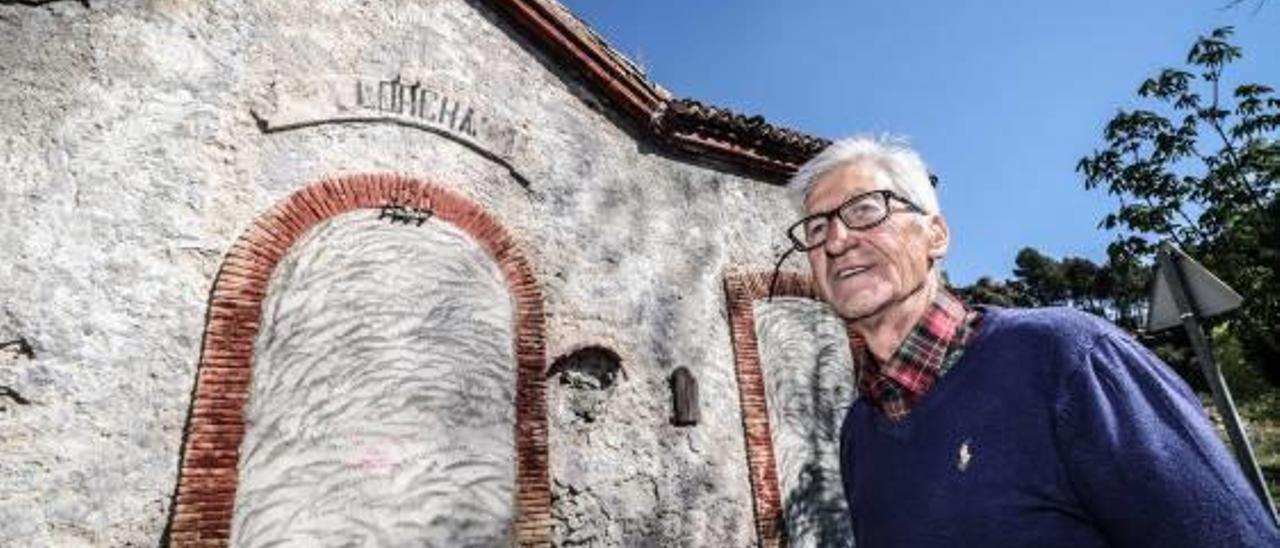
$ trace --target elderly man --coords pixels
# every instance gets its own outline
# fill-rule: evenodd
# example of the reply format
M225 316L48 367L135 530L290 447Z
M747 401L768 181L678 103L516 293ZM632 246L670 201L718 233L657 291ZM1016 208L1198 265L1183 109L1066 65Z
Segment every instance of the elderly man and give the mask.
M850 407L842 428L841 459L842 476L859 548L898 546L1173 547L1280 546L1280 533L1207 421L1198 399L1164 364L1126 334L1096 317L1063 309L1021 310L968 306L944 287L937 268L949 247L949 232L922 160L902 143L886 139L854 138L835 143L800 169L790 184L802 198L806 216L787 231L797 249L806 251L820 294L863 340L853 360L861 397Z

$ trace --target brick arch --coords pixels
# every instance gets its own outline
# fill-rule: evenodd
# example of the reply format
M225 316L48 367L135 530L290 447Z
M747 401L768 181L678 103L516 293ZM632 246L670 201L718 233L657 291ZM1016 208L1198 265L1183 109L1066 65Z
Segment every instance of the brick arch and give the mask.
M771 273L767 271L728 273L724 279L736 373L738 383L750 482L752 488L756 527L761 548L775 548L785 545L782 495L777 469L767 403L765 381L755 324L754 302L769 297ZM788 272L779 274L773 295L779 297L793 297L819 300L810 276ZM846 322L846 332L853 353L860 351L862 342Z
M517 546L550 546L551 520L544 368L546 364L542 296L532 268L508 232L477 204L435 184L397 175L358 175L320 181L298 190L255 221L231 247L214 284L208 312L202 350L167 535L171 546L227 546L238 482L238 452L245 433L244 408L248 398L253 360L253 344L259 330L261 308L273 270L295 242L320 222L348 211L397 205L432 211L434 217L455 225L476 240L499 265L515 303L516 409L516 510L515 537Z

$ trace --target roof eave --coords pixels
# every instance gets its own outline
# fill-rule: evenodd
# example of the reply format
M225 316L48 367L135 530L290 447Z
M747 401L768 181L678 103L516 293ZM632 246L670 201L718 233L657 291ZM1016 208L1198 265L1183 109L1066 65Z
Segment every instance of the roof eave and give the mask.
M551 0L491 0L498 10L553 58L583 76L592 87L661 147L774 183L784 182L799 166L829 144L828 140L765 122L762 117L737 114L730 110L689 99L677 99L649 79L629 61L565 8Z

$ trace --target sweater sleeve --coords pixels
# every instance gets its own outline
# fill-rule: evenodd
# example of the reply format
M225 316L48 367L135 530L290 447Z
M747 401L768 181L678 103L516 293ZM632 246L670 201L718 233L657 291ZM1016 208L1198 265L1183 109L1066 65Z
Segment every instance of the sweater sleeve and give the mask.
M1223 547L1280 546L1280 532L1252 490L1234 458L1216 436L1198 399L1166 365L1134 340L1119 334L1105 333L1098 336L1082 361L1065 377L1055 401L1057 428L1055 434L1068 479L1083 509L1114 546Z

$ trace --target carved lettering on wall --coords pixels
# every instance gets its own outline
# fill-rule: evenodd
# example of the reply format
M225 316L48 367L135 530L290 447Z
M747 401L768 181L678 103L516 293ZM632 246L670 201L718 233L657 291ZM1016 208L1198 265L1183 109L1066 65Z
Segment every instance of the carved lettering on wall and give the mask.
M374 83L355 80L356 104L363 109L384 114L408 116L473 138L477 137L477 125L484 125L486 134L494 133L491 119L482 114L477 114L475 107L464 100L427 87L420 82L403 83L398 76L390 80L385 80Z
M528 188L529 180L523 173L536 170L535 155L528 153L527 135L521 130L525 125L504 114L478 94L441 78L409 78L398 75L389 78L354 76L334 76L294 81L275 81L253 99L251 113L263 133L276 133L329 124L386 123L418 129L450 139L507 168L520 184Z

